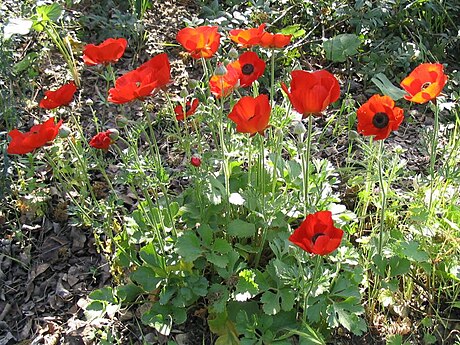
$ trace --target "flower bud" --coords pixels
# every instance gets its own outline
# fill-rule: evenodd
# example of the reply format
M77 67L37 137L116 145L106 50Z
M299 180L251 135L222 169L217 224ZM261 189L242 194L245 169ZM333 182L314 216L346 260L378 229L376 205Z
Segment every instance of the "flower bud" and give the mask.
M118 130L113 128L112 129L108 129L107 132L109 137L112 141L116 141L119 137L119 133L120 134Z
M301 121L298 121L295 126L293 132L297 135L302 135L306 132L306 128L305 127Z
M226 75L227 71L226 67L221 63L218 63L214 73L214 75L218 76L222 76Z
M180 97L185 98L188 96L188 92L186 88L182 88L180 92Z
M121 128L125 127L129 122L129 120L123 115L117 115L115 119L116 125Z
M230 59L235 60L237 59L239 55L237 50L233 47L232 47L229 52L228 55Z
M193 166L198 167L200 167L201 163L201 159L199 155L193 155L191 158L190 162Z
M71 131L70 128L64 125L60 125L62 126L59 129L58 134L60 138L66 138L70 135Z
M87 106L88 104L90 106L94 104L93 100L89 98L89 100L88 98L85 102Z
M189 79L188 83L188 87L193 90L194 89L198 86L199 82L195 79Z

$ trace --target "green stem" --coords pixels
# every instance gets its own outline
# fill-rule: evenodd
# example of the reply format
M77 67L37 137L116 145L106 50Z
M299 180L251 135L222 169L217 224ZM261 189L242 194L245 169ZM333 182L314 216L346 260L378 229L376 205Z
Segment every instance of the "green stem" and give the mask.
M307 291L305 292L304 290L303 300L304 298L303 315L303 321L306 322L307 314L307 310L309 297L314 285L317 285L318 276L319 268L322 262L322 258L320 255L316 255L315 260L315 264L313 274L310 280L310 283ZM304 266L299 266L302 267Z
M275 49L272 49L271 52L271 63L270 78L271 84L270 99L270 103L271 107L273 107L274 101L274 97L275 71Z
M439 128L439 107L435 102L434 122L434 126L431 138L430 155L430 170L429 168L430 176L430 193L428 210L431 215L434 190L435 174L435 168L437 148L437 139Z
M384 140L379 141L379 156L378 163L379 183L381 199L380 220L380 227L378 247L378 253L381 257L383 246L383 235L385 227L385 223L386 201L386 190L383 179L383 169L382 164L384 153Z
M264 137L260 135L259 140L259 153L258 157L257 182L257 188L260 192L261 196L261 213L264 220L266 220L265 209L265 158ZM263 226L261 239L259 243L259 250L256 257L255 263L255 267L258 267L265 244L267 236L267 227Z
M307 145L305 155L301 152L302 161L303 183L303 194L304 214L307 215L307 207L310 208L309 192L310 184L310 171L311 149L312 125L312 117L311 114L308 118L307 135Z

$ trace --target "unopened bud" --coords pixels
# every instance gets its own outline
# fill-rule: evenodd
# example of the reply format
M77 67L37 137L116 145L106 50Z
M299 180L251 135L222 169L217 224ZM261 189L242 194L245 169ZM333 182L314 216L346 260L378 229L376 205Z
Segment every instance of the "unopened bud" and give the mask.
M92 99L88 98L90 99L88 99L85 101L86 105L90 105L89 106L93 105L93 103L94 103Z
M119 133L120 134L118 130L113 128L112 129L108 129L107 132L109 137L112 141L116 141L119 137Z
M239 55L237 50L233 47L232 47L229 52L228 55L230 59L235 60L237 59Z
M129 122L129 121L126 117L122 115L117 115L115 119L116 125L121 128L125 127Z
M348 133L349 139L352 140L353 140L359 137L358 131L357 133L355 130L350 130Z
M298 135L302 135L306 132L306 128L305 127L301 121L298 121L295 126L294 129L294 134Z
M222 76L226 75L227 71L226 67L221 63L218 63L218 64L215 70L214 75L218 76Z
M186 98L188 95L189 94L186 88L183 88L182 90L181 88L180 95L182 98Z
M195 79L189 79L188 83L188 87L193 90L194 89L198 86L199 82Z
M71 131L70 128L64 125L60 125L62 126L59 129L58 134L60 138L66 138L70 135Z
M199 155L193 155L191 158L190 162L193 166L198 167L201 165L201 159Z

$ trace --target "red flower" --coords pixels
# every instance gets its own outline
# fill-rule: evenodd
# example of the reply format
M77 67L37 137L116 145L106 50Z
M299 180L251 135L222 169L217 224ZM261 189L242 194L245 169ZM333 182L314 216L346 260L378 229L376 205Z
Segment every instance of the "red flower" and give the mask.
M245 52L240 56L238 60L229 65L233 67L239 71L240 77L240 87L248 87L263 74L265 70L266 64L263 60L259 58L257 54L253 52Z
M54 91L45 91L45 97L40 101L39 106L46 109L53 109L64 105L68 105L71 101L77 89L73 81L62 86Z
M218 32L218 26L202 26L195 28L185 28L179 31L176 36L176 40L191 54L192 58L198 59L202 57L205 58L209 58L213 56L216 52L219 46L220 42L220 35Z
M308 215L298 228L293 232L289 238L289 241L311 254L325 255L330 253L339 247L343 236L343 230L334 227L332 217L332 213L329 211L321 211Z
M123 38L116 39L110 38L98 45L89 44L84 47L83 52L83 59L86 65L94 66L92 65L115 63L120 59L124 53L127 45L127 40Z
M97 149L108 150L109 146L114 143L113 136L113 130L110 129L104 132L101 132L97 134L90 140L89 145Z
M177 105L174 109L174 111L176 114L176 118L178 121L182 121L187 117L193 115L197 108L199 103L198 99L194 99L192 102L188 101L186 102L185 113L181 104Z
M236 130L241 133L250 133L251 136L257 133L263 135L264 130L268 127L271 109L267 95L263 94L255 98L249 96L243 97L236 103L228 117L230 119L237 125Z
M240 77L239 71L230 65L228 65L226 69L225 75L215 75L211 77L210 82L210 90L213 95L217 98L225 97L229 95L237 85Z
M229 35L231 39L236 43L240 44L244 47L259 45L265 28L266 24L262 24L257 28L253 28L245 30L239 29L230 30Z
M394 106L394 101L388 96L374 95L357 110L358 126L358 132L366 136L374 135L374 140L381 140L387 138L391 131L398 129L404 118L403 109Z
M162 53L154 57L136 69L127 73L116 80L115 87L110 89L108 100L114 103L121 104L126 103L139 98L140 99L150 96L155 91L167 85L170 81L170 64L166 53Z
M268 32L264 32L261 38L260 42L260 46L267 48L282 48L289 44L291 40L292 36L292 35L277 34L273 34Z
M438 63L424 63L415 68L400 84L409 94L409 95L404 96L405 99L416 103L422 104L434 99L440 94L447 81L447 77L443 71L443 65Z
M194 155L191 157L191 161L190 161L192 165L196 167L200 167L201 163L201 159L198 155Z
M289 98L294 109L298 112L302 114L304 118L310 115L318 115L327 108L328 105L338 100L340 93L340 87L338 82L334 75L325 70L322 70L314 72L309 72L301 70L291 71L292 80L290 86L291 90L289 93L288 89L284 83L281 84L282 88Z
M55 139L59 131L59 129L62 123L61 119L56 125L54 122L54 118L50 118L50 119L43 123L44 124L35 125L31 128L29 132L23 133L16 129L14 129L7 134L12 138L7 149L7 153L12 154L25 154L33 151L45 145L49 142Z

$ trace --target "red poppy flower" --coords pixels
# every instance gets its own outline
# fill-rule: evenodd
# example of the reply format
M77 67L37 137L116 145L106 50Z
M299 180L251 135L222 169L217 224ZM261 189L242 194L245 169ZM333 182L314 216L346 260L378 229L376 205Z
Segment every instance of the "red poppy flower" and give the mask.
M260 46L267 48L282 48L289 44L292 38L292 35L277 34L273 34L268 32L264 32L261 38L260 42Z
M108 150L109 146L115 142L113 134L114 134L113 130L110 129L104 132L101 132L97 134L90 140L89 145L97 149ZM118 133L116 133L116 136L118 136Z
M94 66L92 65L115 63L120 59L124 53L127 45L127 40L123 38L113 39L115 38L110 38L98 45L89 44L84 47L83 52L83 59L86 65Z
M205 58L209 58L213 56L216 52L219 46L220 42L220 35L218 32L218 26L201 26L196 28L185 28L179 31L176 36L176 40L191 54L192 58L198 59L202 57Z
M339 247L343 236L343 230L335 227L332 218L332 213L329 211L320 211L313 214L309 214L297 229L293 232L289 238L290 241L304 250L312 254L325 255L331 253Z
M182 121L187 117L193 115L197 108L199 103L198 99L194 99L192 102L188 101L186 102L185 113L181 104L177 105L174 109L174 111L176 114L176 118L178 121Z
M374 95L357 110L358 126L358 132L366 136L374 135L374 140L381 140L386 138L389 136L390 132L398 129L404 118L403 109L394 106L395 104L393 100L388 96Z
M237 85L240 77L240 72L229 64L226 69L225 75L215 75L211 77L210 82L210 90L213 95L217 98L225 97L229 95Z
M59 129L62 123L61 119L56 125L54 122L54 118L51 118L42 124L35 125L31 128L29 132L23 133L16 129L14 129L7 134L12 138L7 149L7 153L12 154L25 154L34 151L34 150L43 146L55 139L59 131Z
M263 60L259 58L257 54L253 52L245 52L240 56L238 60L229 65L233 67L239 71L240 77L240 87L248 87L263 74L265 70L266 64Z
M152 93L165 86L170 82L170 64L166 53L162 53L154 57L136 69L127 73L116 80L115 87L110 89L108 100L114 103L121 104L126 103L139 98L140 99L150 96Z
M282 88L289 98L294 109L298 112L302 114L304 118L310 115L318 115L327 108L328 105L338 100L340 93L340 87L338 82L334 75L325 70L322 70L314 72L309 72L301 70L291 71L292 80L290 86L291 91L289 93L288 89L284 83L281 84Z
M268 97L265 93L255 98L249 96L243 97L236 103L228 117L230 119L237 124L236 131L240 133L250 133L252 136L258 133L262 135L264 131L268 126L271 110Z
M62 86L54 91L45 91L45 97L40 101L39 106L46 109L53 109L64 105L68 105L71 101L77 89L73 81Z
M236 43L240 44L244 47L259 45L265 28L266 24L262 24L257 28L253 28L245 30L239 29L230 30L229 35L231 39Z
M409 94L409 95L404 96L405 99L416 103L422 104L434 99L440 94L447 81L447 77L443 71L443 65L438 63L424 63L415 68L400 84Z

